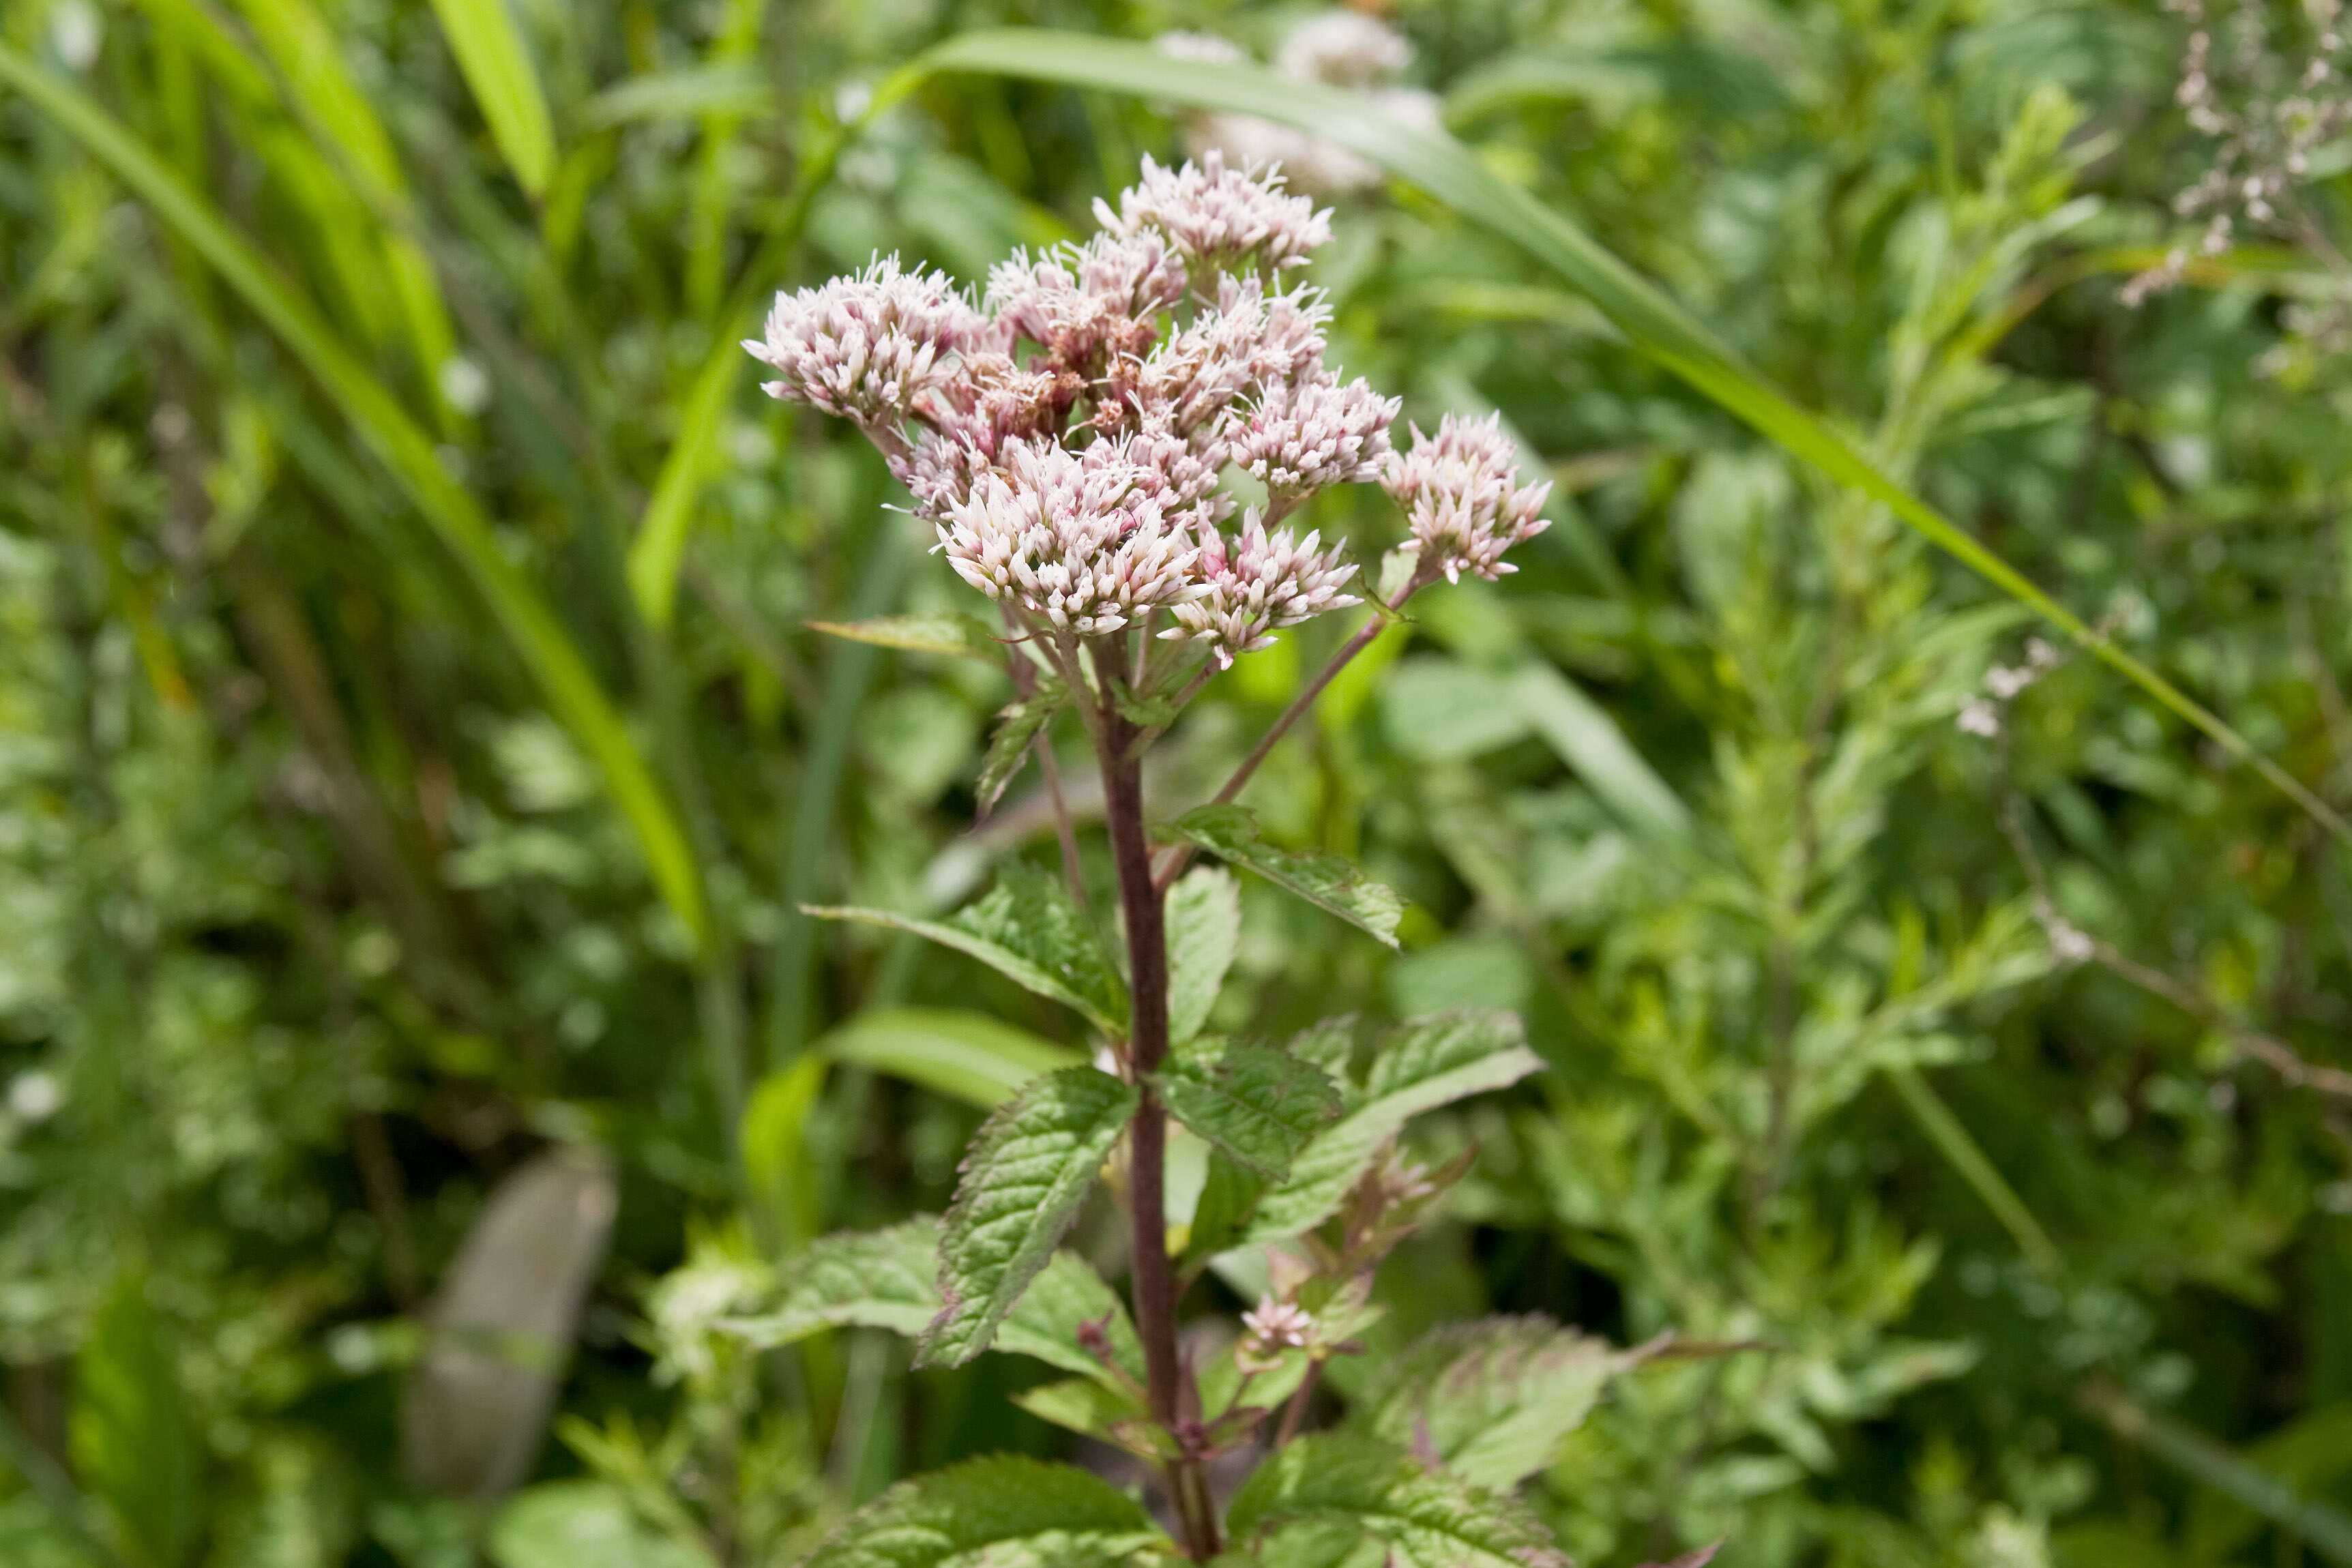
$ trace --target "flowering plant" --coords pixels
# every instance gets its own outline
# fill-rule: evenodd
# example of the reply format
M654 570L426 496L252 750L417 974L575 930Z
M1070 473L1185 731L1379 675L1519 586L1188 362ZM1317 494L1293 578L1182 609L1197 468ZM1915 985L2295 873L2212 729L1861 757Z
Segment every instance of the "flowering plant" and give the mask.
M1505 551L1542 529L1547 485L1523 485L1500 423L1447 418L1401 453L1390 438L1399 404L1325 364L1327 298L1295 275L1329 235L1328 216L1274 175L1232 168L1213 153L1176 170L1150 163L1088 242L999 265L977 304L941 277L888 261L779 299L752 353L777 372L767 391L855 422L884 454L956 572L996 604L1002 635L944 634L945 644L1009 661L1017 690L982 770L982 807L997 798L1059 711L1075 710L1098 764L1118 904L1115 943L1090 918L1073 825L1059 813L1066 880L1013 865L981 901L940 923L862 908L814 912L911 929L975 956L1086 1018L1101 1038L1097 1061L1033 1078L980 1129L945 1217L821 1241L799 1265L777 1310L742 1330L765 1345L848 1322L915 1333L922 1362L958 1364L990 1348L1032 1354L1071 1375L1023 1396L1025 1407L1143 1460L1186 1555L1336 1562L1364 1545L1399 1563L1557 1564L1566 1561L1510 1490L1548 1460L1629 1355L1544 1320L1515 1319L1445 1330L1373 1375L1338 1428L1307 1437L1320 1370L1373 1320L1372 1270L1469 1166L1468 1155L1426 1169L1396 1147L1409 1117L1538 1071L1516 1016L1479 1010L1412 1019L1381 1034L1333 1019L1281 1045L1204 1032L1240 925L1232 872L1186 862L1200 852L1266 878L1392 945L1402 901L1336 857L1277 849L1234 800L1271 747L1409 599L1439 580L1510 572ZM846 1521L814 1560L828 1564L943 1561L1096 1563L1171 1549L1140 1505L1085 1470L988 1458L904 1483ZM1282 629L1370 601L1373 612L1208 804L1156 827L1146 816L1142 758L1209 679ZM1374 580L1294 519L1318 490L1360 482L1383 486L1408 526ZM1131 1219L1131 1312L1087 1264L1055 1249L1106 1166ZM1219 1354L1178 1333L1186 1291L1211 1269L1258 1299ZM1198 1205L1172 1226L1164 1176L1172 1119L1212 1151ZM868 641L939 647L940 628L898 618L835 629ZM1254 1453L1265 1460L1229 1499L1212 1481Z

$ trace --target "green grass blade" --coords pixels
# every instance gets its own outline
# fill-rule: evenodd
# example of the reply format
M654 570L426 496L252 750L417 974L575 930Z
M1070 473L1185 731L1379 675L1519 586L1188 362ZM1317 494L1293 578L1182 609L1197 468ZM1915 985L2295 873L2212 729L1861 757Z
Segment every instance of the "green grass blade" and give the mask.
M134 136L79 89L38 69L13 49L0 46L0 83L21 93L52 119L205 257L318 381L469 573L554 710L597 763L612 796L634 828L657 889L699 944L709 933L699 872L680 821L590 669L554 614L497 545L489 517L441 465L433 438L411 418L394 393L338 340L313 307Z
M693 385L681 422L646 503L627 561L627 576L640 612L653 626L667 629L674 613L677 585L697 503L719 447L721 418L751 361L739 340L760 329L755 306L778 284L775 275L798 236L816 192L828 181L842 152L875 119L911 93L924 77L921 61L884 78L859 119L827 136L808 152L791 195L716 319L713 340Z
M1498 176L1475 153L1449 135L1395 120L1362 95L1280 76L1259 67L1177 60L1145 45L1041 29L1005 28L972 32L950 39L918 58L927 73L972 72L1049 81L1262 118L1306 131L1368 159L1524 251L1588 298L1643 352L1781 447L1881 503L1934 544L2039 614L2179 716L2253 768L2339 839L2352 845L2352 824L2216 716L2091 627L1771 385L1705 327L1570 220Z
M550 113L531 55L505 0L433 0L446 37L503 158L525 191L536 199L545 192L558 158Z

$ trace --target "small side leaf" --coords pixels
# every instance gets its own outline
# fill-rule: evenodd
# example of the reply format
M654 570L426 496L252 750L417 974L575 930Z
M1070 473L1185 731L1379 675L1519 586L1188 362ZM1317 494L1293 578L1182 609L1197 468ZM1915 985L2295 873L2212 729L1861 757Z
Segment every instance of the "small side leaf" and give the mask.
M816 621L806 622L809 629L839 638L907 651L974 658L993 664L1002 664L1004 651L1002 643L976 618L958 613L886 615L847 623Z
M1238 946L1240 915L1238 886L1231 873L1205 865L1192 870L1171 889L1166 903L1165 919L1170 965L1170 1029L1171 1043L1181 1044L1203 1029Z
M1042 683L1034 693L1005 706L998 716L996 727L982 765L977 788L979 815L984 816L992 810L1013 778L1019 772L1034 742L1065 704L1066 695L1059 683Z
M1075 1467L1010 1455L994 1455L967 1461L899 1483L845 1520L806 1561L805 1568L935 1568L949 1563L986 1563L1006 1568L1106 1568L1148 1552L1173 1552L1138 1503L1100 1478Z
M1514 1499L1478 1490L1452 1476L1430 1469L1397 1447L1368 1437L1333 1432L1302 1438L1271 1456L1244 1485L1232 1505L1228 1527L1234 1544L1256 1550L1262 1560L1288 1559L1303 1542L1289 1539L1301 1532L1339 1550L1317 1558L1336 1563L1346 1553L1345 1535L1371 1539L1393 1568L1573 1568L1539 1521Z
M1641 1351L1621 1352L1605 1342L1537 1316L1496 1318L1438 1328L1375 1369L1374 1385L1352 1423L1374 1436L1433 1458L1473 1485L1505 1490L1548 1466L1564 1437L1582 1424L1611 1378L1644 1359Z
M792 1284L778 1310L765 1315L734 1320L728 1328L758 1349L792 1344L825 1328L849 1326L874 1327L918 1338L940 1312L936 1281L941 1233L938 1218L920 1217L880 1231L834 1235L818 1241L792 1267ZM1139 1341L1119 1298L1083 1260L1066 1252L1055 1255L997 1331L994 1350L1028 1355L1055 1366L1102 1381L1118 1380L1083 1343L1089 1329L1097 1333L1119 1375L1139 1385L1146 1375Z
M1472 1009L1414 1018L1390 1032L1370 1062L1360 1100L1347 1114L1320 1132L1295 1159L1286 1182L1260 1200L1242 1239L1250 1242L1276 1239L1310 1229L1329 1217L1390 1141L1412 1117L1479 1092L1503 1088L1541 1069L1543 1063L1524 1043L1524 1028L1515 1013Z
M1085 1062L1085 1055L980 1013L951 1009L894 1007L871 1009L852 1018L816 1043L812 1053L836 1061L870 1068L963 1101L984 1110L993 1110L1036 1075Z
M1097 1380L1070 1379L1039 1385L1012 1396L1013 1403L1040 1419L1116 1446L1150 1460L1164 1461L1181 1457L1166 1430L1151 1421L1139 1397L1132 1392L1113 1388Z
M1276 1047L1213 1039L1197 1040L1172 1052L1155 1077L1159 1092L1175 1117L1242 1166L1278 1180L1287 1174L1292 1158L1341 1110L1339 1092L1321 1069Z
M1321 852L1299 853L1283 850L1262 841L1254 814L1243 807L1225 804L1198 807L1171 825L1176 836L1234 864L1242 865L1363 930L1391 947L1398 946L1394 934L1403 910L1403 899L1391 889L1367 877L1360 870L1339 856Z
M805 913L821 918L859 921L909 931L976 957L1033 992L1069 1005L1108 1033L1124 1033L1128 1010L1125 983L1101 950L1087 920L1058 880L1025 864L1012 862L1003 868L992 892L942 923L872 908L803 906Z
M918 1364L960 1365L988 1347L1001 1324L1049 1259L1139 1103L1135 1088L1089 1066L1061 1070L1033 1082L982 1125L962 1164L956 1199L945 1218L937 1274L942 1307L925 1332L918 1350Z

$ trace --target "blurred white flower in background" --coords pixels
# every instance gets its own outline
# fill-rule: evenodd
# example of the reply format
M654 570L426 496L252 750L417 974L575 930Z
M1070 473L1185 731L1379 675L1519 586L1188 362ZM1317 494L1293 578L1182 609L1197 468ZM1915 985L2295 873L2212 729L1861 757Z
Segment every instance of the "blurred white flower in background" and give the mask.
M1394 119L1418 128L1435 129L1440 125L1440 102L1433 93L1397 83L1413 56L1411 44L1387 22L1358 11L1341 10L1313 15L1293 26L1276 53L1273 68L1285 76L1359 91ZM1377 187L1383 176L1377 165L1334 143L1256 117L1230 113L1200 113L1188 117L1183 130L1188 149L1196 159L1221 151L1229 162L1245 167L1278 164L1294 187L1330 196ZM1174 58L1214 64L1243 63L1251 57L1241 47L1219 36L1192 32L1171 32L1155 40L1155 47Z

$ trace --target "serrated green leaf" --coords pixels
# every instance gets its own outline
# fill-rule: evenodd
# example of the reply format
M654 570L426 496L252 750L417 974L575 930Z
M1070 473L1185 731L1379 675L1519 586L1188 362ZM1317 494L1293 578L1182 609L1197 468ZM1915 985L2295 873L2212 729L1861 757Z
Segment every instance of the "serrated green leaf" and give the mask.
M194 1546L199 1521L198 1448L184 1406L179 1375L168 1328L146 1299L142 1281L134 1276L125 1279L100 1312L77 1357L68 1435L75 1472L83 1485L112 1512L131 1559L142 1568L177 1568Z
M1192 870L1171 889L1166 901L1165 918L1170 974L1169 993L1171 1042L1181 1045L1204 1028L1238 946L1240 915L1238 885L1229 873L1205 866Z
M1003 664L1005 645L977 618L959 613L883 615L853 622L807 622L808 629L846 640L906 651L973 658L994 665Z
M1373 1436L1433 1458L1469 1483L1492 1490L1506 1490L1548 1466L1563 1438L1583 1423L1610 1378L1639 1362L1639 1355L1538 1316L1496 1318L1441 1327L1374 1368L1372 1386L1349 1424Z
M1187 1272L1195 1270L1218 1254L1236 1245L1271 1183L1219 1151L1212 1150L1202 1186L1187 1231L1182 1264Z
M1280 849L1261 839L1254 814L1239 805L1214 804L1193 809L1171 826L1177 836L1230 862L1242 865L1363 930L1391 947L1398 946L1394 934L1404 906L1401 896L1339 856L1320 852L1299 853Z
M1029 1081L1044 1073L1086 1062L1084 1055L980 1013L935 1009L884 1008L864 1011L818 1040L812 1050L828 1059L885 1072L988 1110L1002 1104Z
M926 1215L879 1231L839 1234L821 1239L790 1268L791 1285L776 1312L731 1321L730 1330L761 1350L790 1344L828 1327L876 1327L913 1338L919 1337L941 1310L936 1284L941 1234L940 1221ZM1146 1376L1139 1342L1119 1298L1084 1260L1070 1253L1055 1253L996 1332L993 1350L1024 1355L1099 1381L1115 1381L1109 1370L1081 1344L1081 1325L1098 1325L1111 1359L1126 1376L1139 1385Z
M527 45L505 0L434 0L434 7L453 53L502 155L522 188L534 198L543 194L556 163L556 147L547 103Z
M1197 1040L1173 1051L1155 1076L1156 1086L1172 1115L1241 1166L1278 1180L1287 1173L1292 1158L1342 1109L1339 1092L1321 1069L1276 1047L1213 1038Z
M992 810L1029 754L1033 743L1064 705L1066 697L1059 683L1046 683L1030 695L1008 705L1001 712L981 768L976 789L979 813L983 816Z
M1139 1101L1136 1088L1090 1067L1075 1067L1034 1080L984 1123L962 1161L956 1198L944 1219L938 1275L941 1308L918 1344L918 1364L961 1364L985 1349L1028 1285L1045 1266Z
M1129 1009L1125 983L1102 952L1085 916L1057 879L1018 862L1004 866L992 893L942 922L862 907L804 906L804 912L819 918L859 921L909 931L978 958L1033 992L1072 1007L1107 1032L1124 1033Z
M1099 1568L1169 1546L1137 1502L1088 1471L1018 1456L996 1455L967 1461L899 1483L843 1521L806 1561L803 1568L945 1568L950 1563L996 1568Z
M1333 1432L1301 1438L1270 1457L1236 1495L1228 1518L1231 1538L1269 1560L1291 1561L1297 1547L1278 1538L1294 1531L1311 1532L1322 1556L1336 1531L1352 1531L1379 1542L1394 1568L1573 1568L1542 1524L1514 1498L1478 1490L1453 1476L1430 1469L1398 1447L1358 1435Z
M1525 1046L1523 1024L1513 1013L1468 1009L1408 1020L1385 1036L1369 1068L1360 1101L1340 1120L1327 1127L1295 1158L1287 1180L1261 1199L1242 1238L1248 1242L1276 1239L1308 1230L1329 1217L1386 1145L1412 1117L1475 1093L1503 1088L1541 1069L1543 1063Z

